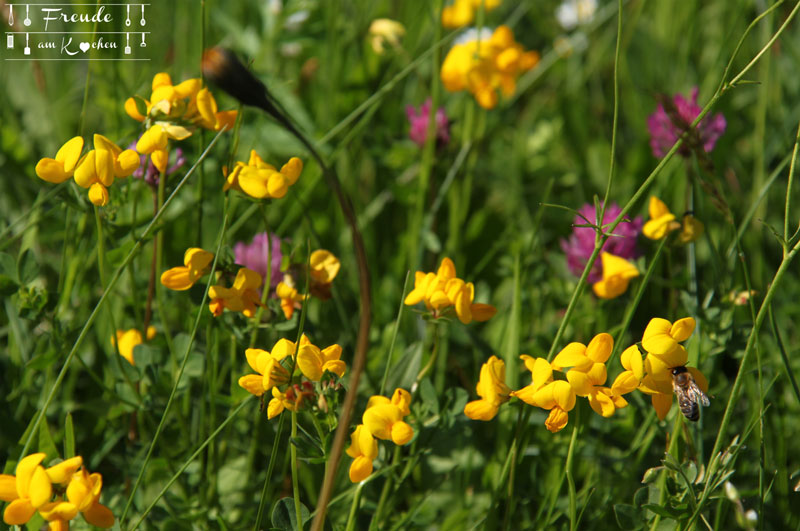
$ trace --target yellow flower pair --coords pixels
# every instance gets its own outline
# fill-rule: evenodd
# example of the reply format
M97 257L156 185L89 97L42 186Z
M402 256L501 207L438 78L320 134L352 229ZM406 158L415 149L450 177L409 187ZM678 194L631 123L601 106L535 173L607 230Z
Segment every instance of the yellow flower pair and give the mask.
M79 186L87 188L90 201L97 206L104 206L110 200L107 188L112 185L115 179L129 177L140 165L139 155L133 150L123 150L103 135L94 134L94 148L81 157L84 141L82 137L76 136L65 143L58 151L55 158L43 158L36 164L35 173L42 179L48 182L57 184L65 181L72 177Z
M346 453L354 459L349 471L350 480L354 483L365 480L373 471L373 462L378 454L377 439L389 440L398 445L404 445L410 442L415 434L413 428L402 419L410 414L411 394L399 387L393 394L391 399L377 395L371 397L368 402L367 407L362 417L362 424L358 425L351 435L351 444Z
M704 228L703 223L690 214L684 215L682 222L678 222L676 216L669 209L665 203L655 196L650 196L648 211L650 219L644 225L642 231L645 236L650 239L657 240L663 239L668 233L681 228L678 238L681 243L689 243L695 241L702 235Z
M486 321L496 314L496 307L486 304L474 303L474 285L457 277L455 266L451 259L445 257L436 273L417 271L415 275L415 287L406 297L404 303L408 305L414 305L423 301L427 309L433 313L434 318L440 317L450 310L454 311L460 321L465 324L475 321Z
M0 499L9 503L4 512L3 519L6 524L20 526L28 522L37 510L50 524L51 528L68 528L69 522L81 513L86 521L92 525L103 528L111 528L114 523L114 517L110 510L99 502L102 486L102 478L100 474L90 474L83 466L83 460L79 456L68 459L46 469L41 464L46 456L45 452L25 456L18 464L14 475L0 474ZM65 496L58 495L53 499L54 490L63 491Z

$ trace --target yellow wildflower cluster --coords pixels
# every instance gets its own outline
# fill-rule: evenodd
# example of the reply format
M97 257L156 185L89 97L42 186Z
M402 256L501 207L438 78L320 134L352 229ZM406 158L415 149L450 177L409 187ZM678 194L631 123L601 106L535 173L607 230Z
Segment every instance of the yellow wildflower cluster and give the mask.
M373 472L373 461L377 458L378 450L376 439L390 440L397 445L404 445L410 442L415 434L413 428L402 419L410 414L411 394L407 391L399 388L394 391L391 399L377 395L371 397L368 402L367 407L362 417L362 421L351 435L351 444L346 453L354 459L349 470L349 475L351 482L356 483L364 480Z
M497 311L495 307L487 304L474 303L474 285L457 277L455 266L451 259L445 257L442 261L437 273L417 271L415 275L415 287L406 297L404 303L408 305L414 305L423 301L427 309L432 312L434 318L441 317L447 311L452 309L462 323L467 324L473 321L486 321L493 317Z
M0 474L0 500L10 502L3 513L3 519L6 524L20 526L27 523L37 510L49 524L51 529L68 529L70 521L80 513L89 524L103 528L111 528L114 524L114 517L110 510L99 502L102 486L102 477L99 473L90 474L83 466L83 461L80 456L70 458L46 469L41 464L46 457L46 453L37 453L25 457L18 463L14 475Z
M452 5L443 6L441 21L444 28L456 28L468 25L474 21L476 13L482 4L485 11L491 11L500 5L501 0L454 0Z
M113 184L114 180L130 176L140 165L139 155L131 149L123 150L103 135L94 134L94 148L81 156L84 143L83 138L76 136L65 143L58 151L55 158L43 158L36 164L35 171L37 176L48 182L57 184L65 181L72 177L79 186L88 189L89 200L96 206L103 206L108 203L109 197L107 188Z
M151 86L151 95L149 99L140 98L144 105L144 115L140 110L134 97L128 98L124 105L126 113L132 118L144 124L146 130L137 143L136 150L141 154L149 154L154 165L160 172L164 172L167 164L168 156L168 139L183 140L191 136L198 127L218 131L225 127L232 128L237 116L237 110L218 111L216 100L209 90L202 86L202 81L198 78L188 79L174 86L169 73L161 72L154 76Z
M651 196L648 209L650 219L643 226L642 233L648 238L654 240L659 240L664 238L668 233L681 228L681 232L678 237L680 242L685 244L695 241L702 235L704 228L703 224L693 216L687 213L683 218L682 223L677 221L676 217L669 209L665 203L655 196Z
M226 179L223 190L226 191L232 188L257 199L281 198L285 196L290 186L297 181L303 168L303 163L299 158L293 157L278 171L275 167L263 161L255 150L251 150L250 158L247 164L241 161L237 162L233 170L228 175L227 168L222 169Z
M268 418L271 419L278 415L285 409L296 411L304 402L312 400L316 396L313 386L310 382L319 382L327 371L341 378L346 373L346 363L341 360L342 348L337 343L322 349L311 343L304 333L298 345L286 339L279 340L274 346L271 352L256 348L247 349L245 353L250 366L257 374L243 375L239 380L239 385L255 396L261 396L269 390L273 397L267 406ZM293 359L296 367L308 381L288 386L284 392L278 388L290 383L293 375L281 362L287 358Z
M111 338L112 345L118 344L119 354L125 358L131 365L135 365L133 352L136 346L143 343L143 339L141 331L135 328L127 330L117 330L115 336ZM149 326L146 332L146 339L150 340L154 338L156 334L156 330L153 326Z
M611 417L616 410L627 406L627 402L621 395L604 386L607 376L605 363L613 351L613 339L608 333L601 333L594 337L588 346L575 342L568 344L555 358L552 363L543 358L536 358L526 355L521 356L525 366L531 373L532 383L519 390L511 391L504 382L505 370L504 362L493 356L482 368L477 390L481 399L468 403L465 408L465 415L475 420L491 420L497 413L499 406L514 395L525 403L551 411L545 423L548 430L554 433L564 428L568 421L568 412L575 408L577 397L587 398L593 410L604 417ZM553 371L565 372L565 379L554 380Z
M612 386L614 392L622 394L630 392L636 389L651 396L651 401L659 418L663 420L671 408L673 391L673 370L686 368L696 384L704 394L708 389L708 380L697 368L685 366L688 360L688 353L680 343L688 339L694 331L696 323L692 317L686 317L672 323L664 318L652 318L645 330L640 344L647 354L643 362L638 345L629 346L621 355L621 362L625 371L619 375Z
M330 299L330 292L332 284L340 269L340 261L332 252L323 249L313 251L309 259L309 286L310 294L324 300ZM285 273L283 280L276 287L276 294L280 300L280 304L286 319L291 319L295 309L299 309L302 302L309 296L298 292L294 278L291 274Z
M510 97L516 89L516 79L521 73L533 68L539 62L539 54L534 51L526 51L514 39L513 33L508 26L500 26L488 37L482 32L471 32L453 46L447 55L441 67L440 76L446 90L453 92L467 90L474 96L479 105L486 109L493 109L498 101L498 90L506 97Z

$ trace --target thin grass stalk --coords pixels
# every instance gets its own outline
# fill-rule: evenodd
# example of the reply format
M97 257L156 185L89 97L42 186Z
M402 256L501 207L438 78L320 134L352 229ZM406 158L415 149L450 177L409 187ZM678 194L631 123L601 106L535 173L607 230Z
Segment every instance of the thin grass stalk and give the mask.
M294 443L290 443L291 474L292 490L297 528L302 531L303 527L302 514L301 510L302 506L300 499L299 476L298 463L297 448ZM291 435L292 439L297 438L297 411L291 411Z
M408 287L408 283L410 276L410 271L407 270L402 291L393 333L386 359L386 363L378 394L379 395L383 395L385 390L387 380L390 367L391 367L394 349L404 308L405 305L404 300Z
M573 470L574 450L575 450L578 432L580 428L580 406L574 409L575 415L573 429L567 453L565 465L565 473L568 485L569 499L569 511L570 531L575 531L578 525L577 516L577 494L576 490Z
M348 518L345 529L347 531L355 531L355 521L361 494L363 487L365 483L360 481L356 488L348 515Z
M280 438L282 434L285 416L286 415L279 415L279 420L275 438L272 447L266 475L262 490L256 519L252 530L257 531L261 528L261 524L266 506L266 501L268 489L277 458L278 449L280 445Z
M156 496L149 506L145 509L131 529L131 531L135 531L142 523L158 502L186 469L205 449L216 437L238 414L250 400L248 397L214 430L189 458L184 462Z
M617 35L615 49L613 76L613 108L612 131L609 166L608 177L603 201L597 214L597 225L602 226L607 205L611 190L614 177L616 147L618 124L619 89L618 76L620 54L622 34L622 14L623 0L618 0L617 15ZM599 237L598 233L595 238Z
M784 222L784 242L786 242L791 238L789 223L791 215L791 200L795 170L797 161L798 149L800 146L800 123L798 123L798 128L792 153L786 191ZM785 243L784 244L783 254L786 255L787 249L787 244Z
M124 521L131 506L136 492L143 478L156 444L166 422L166 419L176 394L197 333L203 312L206 308L206 302L208 298L208 291L211 285L215 280L215 274L220 252L229 218L226 201L223 223L218 236L218 240L211 269L206 284L203 297L199 306L185 351L168 399L156 430L152 437L143 463L125 506L120 522Z
M790 365L789 358L776 321L771 305L768 309L770 321L777 346L781 356L786 373L799 405L800 403L800 388Z

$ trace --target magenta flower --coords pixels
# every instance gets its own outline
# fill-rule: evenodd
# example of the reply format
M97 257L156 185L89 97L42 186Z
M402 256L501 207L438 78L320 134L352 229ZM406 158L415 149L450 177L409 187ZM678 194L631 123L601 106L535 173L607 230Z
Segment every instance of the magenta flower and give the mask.
M409 136L419 147L423 147L426 141L430 112L432 103L430 98L423 103L418 112L413 105L406 105L406 112L410 125ZM444 109L440 107L436 113L436 137L437 145L446 145L449 141L449 124Z
M283 279L283 275L280 270L282 258L280 238L274 235L269 235L270 247L270 253L267 252L267 233L263 232L255 235L251 244L248 245L243 242L239 242L235 244L234 249L235 259L236 263L244 266L258 273L265 279L267 275L268 253L271 264L271 276L270 287L275 288L279 282Z
M594 249L595 237L595 230L591 227L582 227L576 226L596 223L596 211L593 205L587 203L579 209L580 215L575 216L573 232L568 240L560 240L561 247L566 255L568 268L573 275L580 276L586 264ZM625 219L619 224L604 245L602 250L628 260L634 259L638 254L636 244L637 236L641 231L643 223L641 216L632 221ZM616 204L611 204L604 212L603 225L613 222L621 212L621 208ZM594 284L602 279L602 264L598 258L593 265L588 277L588 282Z
M660 158L664 156L685 130L697 117L702 109L697 103L698 87L693 87L691 94L691 101L687 101L681 94L677 94L672 98L678 117L683 124L676 125L660 103L654 113L648 117L647 123L651 138L650 143L654 156ZM708 115L699 122L697 128L705 153L712 151L716 142L725 130L726 126L726 119L719 113L713 116ZM685 144L679 148L678 153L685 157L689 156L690 148Z

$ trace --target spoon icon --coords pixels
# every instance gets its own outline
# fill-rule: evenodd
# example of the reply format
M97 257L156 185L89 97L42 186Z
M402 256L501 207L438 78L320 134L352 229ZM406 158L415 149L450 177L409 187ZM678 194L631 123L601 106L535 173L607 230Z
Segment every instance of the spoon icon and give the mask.
M131 25L130 14L130 5L127 5L127 17L125 23L126 26L130 26Z
M31 21L29 17L29 5L26 5L26 17L23 22L23 23L25 26L29 26L31 25Z
M9 16L8 23L10 26L13 25L14 20L13 13L13 4L10 4L9 7Z
M143 26L147 23L146 22L144 15L144 4L142 4L141 7L142 12L141 16L140 25Z
M140 47L146 47L145 37L145 33L144 32L140 35L142 35L142 40L140 44Z

